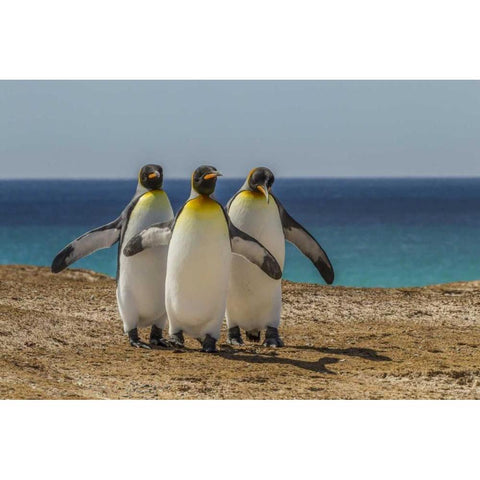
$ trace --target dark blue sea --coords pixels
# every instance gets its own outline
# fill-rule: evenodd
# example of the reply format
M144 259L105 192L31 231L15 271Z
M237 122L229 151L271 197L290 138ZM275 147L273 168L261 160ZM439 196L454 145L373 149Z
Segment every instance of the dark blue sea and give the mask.
M335 285L367 287L379 286L386 287L417 286L447 282L480 279L480 179L276 179L274 191L291 215L314 235L329 255L336 273ZM88 230L106 223L117 217L134 193L136 181L120 180L105 181L67 180L0 180L0 264L17 264L49 265L57 252L73 239ZM288 243L284 278L295 281L319 283L323 282L310 262ZM110 249L99 251L77 262L73 267L90 269L115 276L116 266L116 245ZM189 195L189 181L166 179L164 186L176 211ZM224 204L244 180L221 178L217 185L217 199Z

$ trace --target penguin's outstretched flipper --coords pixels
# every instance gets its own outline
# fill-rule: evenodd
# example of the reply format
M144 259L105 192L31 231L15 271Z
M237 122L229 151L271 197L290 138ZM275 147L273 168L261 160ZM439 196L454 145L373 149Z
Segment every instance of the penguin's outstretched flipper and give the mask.
M172 221L152 225L130 239L130 240L124 248L123 252L125 256L129 257L139 253L148 248L168 245L170 241L172 233Z
M334 271L326 253L309 232L291 217L277 198L272 195L278 207L284 233L286 240L294 244L305 256L311 260L327 284L333 283L334 279Z
M229 221L229 226L231 242L232 253L243 257L247 260L256 265L269 276L274 279L280 279L282 275L282 271L280 266L274 256L259 242L251 236L235 227L231 221Z
M124 218L120 217L114 221L90 231L77 238L61 250L54 259L51 266L51 270L54 274L60 272L76 261L98 250L110 247L116 243L119 239Z

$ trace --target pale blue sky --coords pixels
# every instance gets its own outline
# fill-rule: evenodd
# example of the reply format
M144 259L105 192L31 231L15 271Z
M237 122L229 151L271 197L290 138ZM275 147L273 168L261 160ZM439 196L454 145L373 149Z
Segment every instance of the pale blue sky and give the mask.
M132 178L143 163L160 163L169 177L186 177L199 163L213 164L227 176L244 176L254 166L267 165L279 176L480 176L480 82L476 81L0 81L0 178Z

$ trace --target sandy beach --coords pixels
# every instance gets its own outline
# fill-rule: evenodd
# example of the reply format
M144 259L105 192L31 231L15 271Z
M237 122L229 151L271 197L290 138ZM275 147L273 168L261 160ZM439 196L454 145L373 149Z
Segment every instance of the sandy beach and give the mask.
M480 399L480 281L439 285L420 288L378 289L331 287L285 282L281 330L286 346L280 349L269 349L250 343L234 349L225 343L225 330L219 342L220 353L211 355L200 353L198 341L187 339L185 350L145 350L132 348L123 334L115 300L115 281L107 276L84 270L68 270L58 275L52 275L47 267L0 265L0 302L1 372L0 397L6 399ZM143 330L140 334L146 339L149 331Z

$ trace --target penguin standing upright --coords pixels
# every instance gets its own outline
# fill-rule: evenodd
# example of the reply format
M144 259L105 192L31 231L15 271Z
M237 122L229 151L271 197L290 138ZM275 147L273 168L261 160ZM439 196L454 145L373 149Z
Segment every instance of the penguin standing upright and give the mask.
M175 217L168 197L162 188L163 182L163 171L160 165L149 164L142 167L139 173L137 189L134 196L118 218L110 223L86 233L67 245L54 259L51 268L53 273L58 273L77 260L103 248L107 248L119 242L117 265L117 284L116 295L120 315L131 345L135 347L150 348L150 346L139 339L137 328L151 326L150 345L168 347L167 343L162 337L162 329L166 326L167 320L164 291L168 246L159 246L133 258L124 257L123 247L132 237L153 223L170 221Z
M314 238L288 214L280 202L270 191L275 177L268 168L260 167L252 170L241 188L227 204L227 212L232 222L239 228L258 239L274 256L283 270L285 255L285 240L290 241L305 255L312 261L326 282L330 285L334 279L333 268L326 254ZM260 342L260 331L266 330L264 345L276 347L284 346L278 332L282 304L281 280L270 278L239 257L234 257L232 261L229 292L227 299L226 314L228 330L228 343L235 345L243 345L240 328L245 329L248 340Z
M152 226L130 240L123 252L128 256L158 245L169 245L166 284L166 306L169 322L170 342L177 346L183 346L185 333L199 340L204 352L215 352L224 316L232 253L243 256L247 260L253 263L269 276L276 279L281 278L281 268L270 252L252 237L236 228L229 220L223 207L211 197L214 191L217 179L221 174L213 166L201 166L194 171L191 182L191 195L176 216L173 222Z

